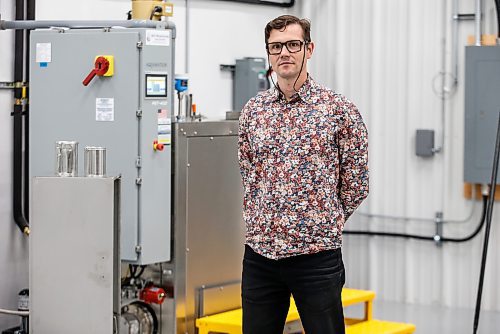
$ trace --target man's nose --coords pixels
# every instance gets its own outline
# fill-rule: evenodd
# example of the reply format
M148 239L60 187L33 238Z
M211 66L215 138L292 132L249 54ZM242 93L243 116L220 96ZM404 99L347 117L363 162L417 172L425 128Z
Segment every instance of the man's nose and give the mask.
M283 56L287 56L287 58L290 54L290 53L285 45L283 45L282 50L280 55Z
M285 48L284 47L280 55L281 60L282 59L286 59L290 58L290 54L289 51Z

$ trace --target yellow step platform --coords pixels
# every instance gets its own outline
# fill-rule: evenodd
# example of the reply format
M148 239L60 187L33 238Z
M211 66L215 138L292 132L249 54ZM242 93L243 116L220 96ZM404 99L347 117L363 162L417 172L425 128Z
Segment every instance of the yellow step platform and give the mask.
M342 292L342 302L344 307L360 303L365 303L365 315L364 319L346 319L346 323L354 325L347 327L347 334L401 334L412 333L415 329L415 325L381 321L372 319L373 301L375 294L373 291L344 288ZM242 308L213 315L200 318L196 320L196 325L199 330L199 334L207 334L210 332L215 332L233 334L242 334ZM286 321L289 322L299 320L299 315L294 301L292 297L288 315Z
M372 319L372 320L361 322L346 328L346 334L411 334L416 330L416 326L412 324L404 323L391 322L387 321L376 320Z

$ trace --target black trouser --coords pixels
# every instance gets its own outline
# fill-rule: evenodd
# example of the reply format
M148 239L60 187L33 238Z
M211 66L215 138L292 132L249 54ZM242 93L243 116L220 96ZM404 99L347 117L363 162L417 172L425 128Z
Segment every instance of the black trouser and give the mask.
M303 255L277 260L268 259L254 252L249 246L245 246L245 253L243 261L242 292L243 320L243 334L282 334L283 332L290 301L290 293L293 296L306 334L345 334L343 310L341 300L341 291L345 281L345 272L340 249L324 251L315 254Z

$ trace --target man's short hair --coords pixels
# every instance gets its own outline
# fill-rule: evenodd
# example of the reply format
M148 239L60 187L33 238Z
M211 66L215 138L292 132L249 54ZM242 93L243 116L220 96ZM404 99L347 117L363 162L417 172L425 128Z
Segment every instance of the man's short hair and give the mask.
M309 20L305 19L299 19L298 17L291 15L283 15L278 17L267 23L265 30L265 41L266 45L270 36L271 31L274 30L284 31L288 25L297 24L301 26L303 31L303 37L305 42L311 42L310 31L310 27L311 25Z

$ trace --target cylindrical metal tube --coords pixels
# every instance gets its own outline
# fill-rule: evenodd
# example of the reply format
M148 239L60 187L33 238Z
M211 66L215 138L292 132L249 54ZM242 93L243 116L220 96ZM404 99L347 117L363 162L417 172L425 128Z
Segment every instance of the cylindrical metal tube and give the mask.
M190 94L186 96L186 105L185 114L186 120L188 120L192 119L192 102L193 104L192 98L192 94Z
M78 176L78 142L74 141L56 141L56 168L55 175L63 177L71 177Z
M477 46L481 46L481 37L482 33L481 29L482 15L482 0L476 0L475 17L475 45Z
M90 20L86 21L80 20L40 20L10 21L0 20L0 30L15 29L33 29L57 27L80 28L97 28L112 27L137 28L151 28L164 27L175 31L175 24L170 21L165 21L135 20ZM171 37L175 38L175 34Z
M84 161L85 177L106 177L106 148L102 147L85 147L84 154Z

